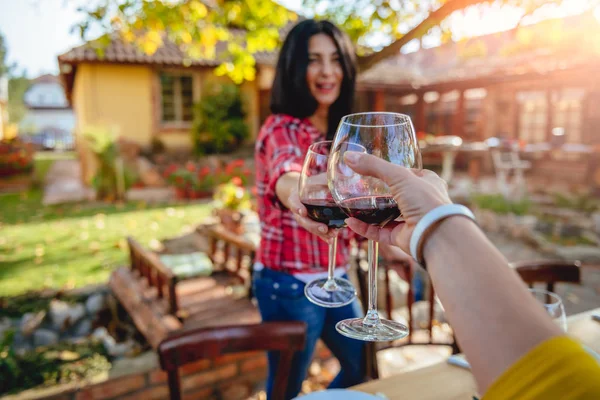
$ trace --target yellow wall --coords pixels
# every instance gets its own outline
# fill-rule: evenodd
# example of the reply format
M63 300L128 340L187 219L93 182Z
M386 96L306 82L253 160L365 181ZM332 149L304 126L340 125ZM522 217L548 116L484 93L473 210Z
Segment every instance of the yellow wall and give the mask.
M81 64L77 66L73 91L73 106L77 122L78 143L85 181L90 182L96 168L94 160L81 137L81 133L88 126L104 126L112 128L118 135L138 143L143 146L149 146L153 137L158 137L169 150L192 150L192 141L189 131L180 127L160 126L160 84L158 80L158 70L145 66L101 64ZM245 82L241 88L244 98L251 139L255 138L259 128L259 81ZM230 82L228 78L215 76L212 69L197 69L192 71L195 81L195 100L199 100L203 87L208 81L217 82ZM189 73L188 69L180 68L174 70Z
M152 72L149 68L142 66L129 66L98 64L79 64L76 72L73 93L73 106L77 122L77 140L83 171L83 180L89 183L94 175L96 168L94 159L81 137L81 133L88 126L106 126L114 130L119 135L147 147L151 142L153 118L152 111Z
M116 128L119 135L140 143L145 146L150 144L152 136L152 69L142 66L91 64L80 64L77 70L74 91L74 105L79 131L87 125L104 125Z

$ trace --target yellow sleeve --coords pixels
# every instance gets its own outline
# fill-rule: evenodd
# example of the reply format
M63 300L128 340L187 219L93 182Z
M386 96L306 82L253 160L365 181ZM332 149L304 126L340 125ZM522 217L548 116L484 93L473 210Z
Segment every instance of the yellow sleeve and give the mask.
M535 399L554 400L564 399L575 400L600 399L600 366L594 358L586 352L579 343L565 336L560 336L545 341L527 353L499 377L488 390L482 400L506 400L510 399L531 400Z

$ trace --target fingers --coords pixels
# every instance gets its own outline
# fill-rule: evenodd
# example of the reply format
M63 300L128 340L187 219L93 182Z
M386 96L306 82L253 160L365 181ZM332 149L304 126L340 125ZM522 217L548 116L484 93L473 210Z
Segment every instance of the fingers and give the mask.
M377 226L371 225L354 218L347 218L346 221L347 226L355 232L360 235L370 240L374 240L382 244L393 244L391 241L391 233L394 227L399 224L389 224L382 228Z
M288 200L292 213L305 217L307 215L305 206L301 203L297 190L293 190L290 195L289 199Z
M346 164L356 172L362 175L372 176L382 180L389 185L403 179L411 179L415 176L411 169L396 165L375 156L351 151L344 152L344 160Z
M294 214L294 218L298 224L309 232L319 237L328 243L336 233L334 229L329 230L326 224L317 222L305 217L303 217L297 214Z

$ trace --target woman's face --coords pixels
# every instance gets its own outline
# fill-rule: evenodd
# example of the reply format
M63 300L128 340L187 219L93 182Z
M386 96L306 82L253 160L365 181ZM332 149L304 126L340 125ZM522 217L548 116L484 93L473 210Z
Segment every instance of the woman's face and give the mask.
M320 33L312 36L309 41L308 52L309 62L307 70L307 82L310 92L320 106L330 107L339 97L343 78L343 71L341 66L337 49L334 42L328 35Z

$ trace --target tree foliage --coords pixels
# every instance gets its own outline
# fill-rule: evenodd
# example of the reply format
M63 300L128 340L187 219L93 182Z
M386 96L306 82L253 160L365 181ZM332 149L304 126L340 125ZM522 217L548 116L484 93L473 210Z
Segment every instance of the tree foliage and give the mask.
M9 77L8 86L8 102L7 106L10 123L18 124L23 118L27 112L27 108L24 102L24 95L30 85L30 81L26 76L24 72L19 75L14 75Z
M179 46L191 60L195 58L216 59L222 61L215 73L228 76L238 83L255 78L255 53L275 50L282 40L282 28L297 19L297 15L271 0L99 0L81 11L86 16L77 27L84 38L93 26L99 26L107 34L100 41L109 42L108 32L120 32L122 38L136 45L147 54L153 54L167 38ZM302 0L307 15L330 19L340 25L359 46L359 55L365 55L360 60L362 68L368 68L384 58L397 53L409 41L421 38L434 30L445 39L451 38L451 26L443 22L454 12L493 3L520 8L528 16L544 6L557 5L570 0L317 0ZM587 0L592 4L599 0Z
M8 49L3 35L0 32L0 77L5 75L8 76L8 104L7 106L10 123L19 123L24 116L27 110L24 101L24 95L30 84L29 80L26 76L25 72L18 73L16 64L8 64L6 57Z
M6 64L7 46L6 46L4 37L1 32L0 35L0 76L7 74L9 70L9 66Z

